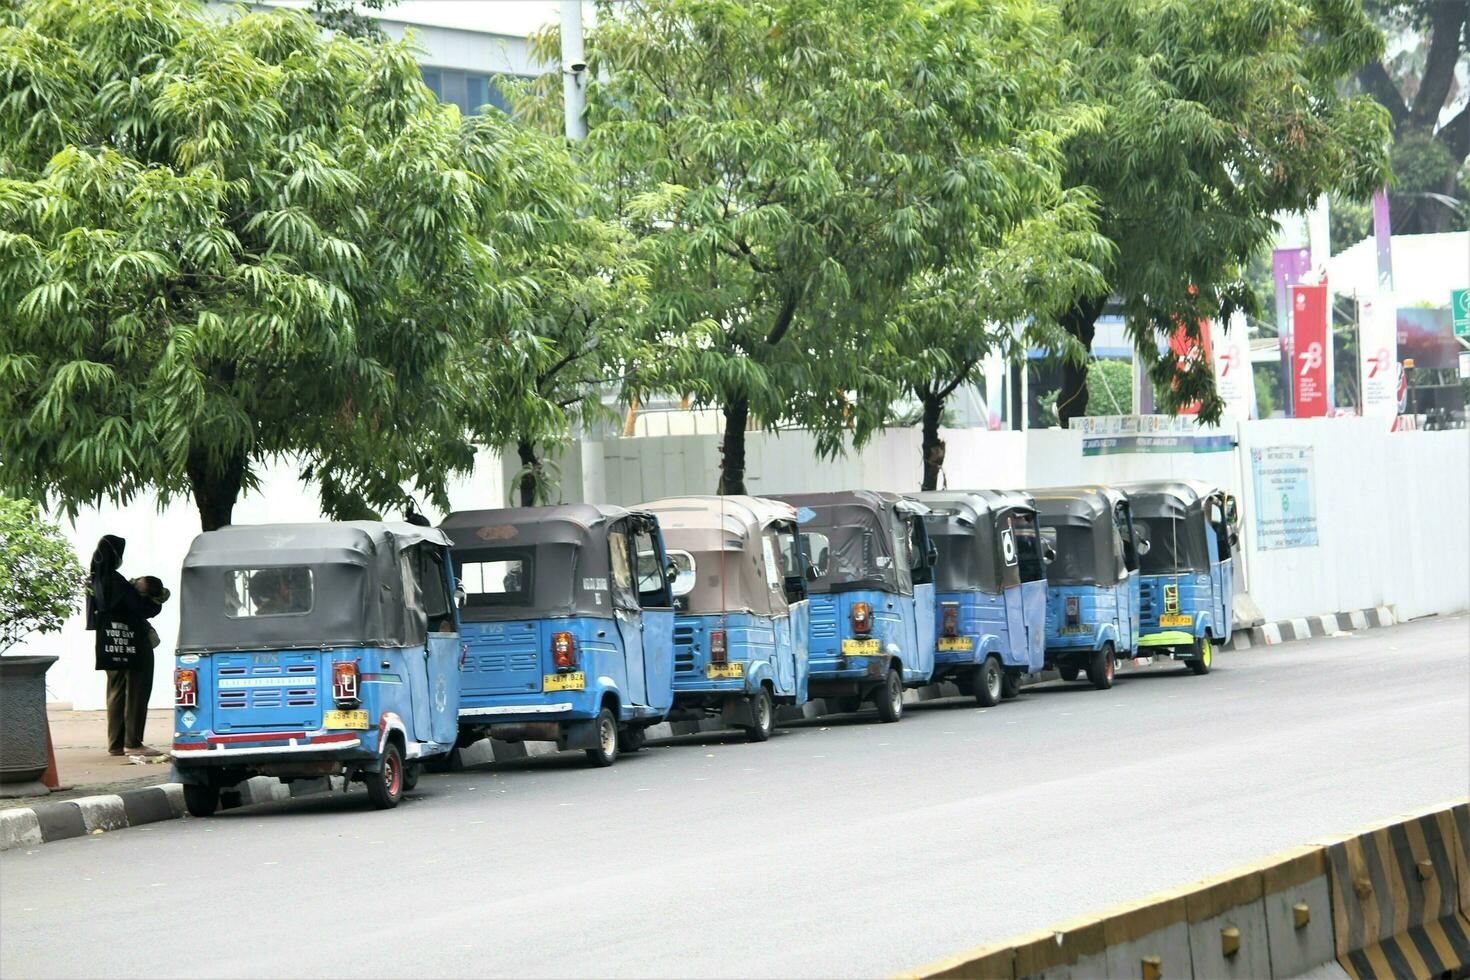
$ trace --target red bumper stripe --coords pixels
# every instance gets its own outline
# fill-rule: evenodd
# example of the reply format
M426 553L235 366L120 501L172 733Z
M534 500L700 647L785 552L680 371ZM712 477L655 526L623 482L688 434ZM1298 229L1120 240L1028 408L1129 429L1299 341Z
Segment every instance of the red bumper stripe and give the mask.
M269 733L214 735L207 736L206 741L174 742L173 746L176 751L198 751L206 748L210 745L221 745L245 743L265 743L294 740L304 745L323 745L360 740L360 735L356 732L328 734L309 736L303 731L283 733Z

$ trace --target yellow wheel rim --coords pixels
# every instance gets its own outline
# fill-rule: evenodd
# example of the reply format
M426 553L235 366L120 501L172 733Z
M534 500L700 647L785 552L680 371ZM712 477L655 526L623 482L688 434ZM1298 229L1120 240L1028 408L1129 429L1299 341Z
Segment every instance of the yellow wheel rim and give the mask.
M1210 667L1212 660L1212 647L1210 638L1207 636L1203 638L1202 655L1202 661L1205 667Z

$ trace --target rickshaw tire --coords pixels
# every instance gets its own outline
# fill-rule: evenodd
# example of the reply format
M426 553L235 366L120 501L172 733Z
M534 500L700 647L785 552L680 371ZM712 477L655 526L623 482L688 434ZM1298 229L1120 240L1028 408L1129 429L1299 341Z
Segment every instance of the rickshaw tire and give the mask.
M1003 700L1011 700L1019 697L1021 692L1020 675L1013 671L1008 670L1003 673L1001 694Z
M902 718L903 710L902 694L903 690L901 677L897 669L890 667L883 683L874 691L873 700L880 721L884 723L898 722Z
M610 709L603 707L599 712L596 719L596 730L599 741L598 747L585 749L585 754L589 763L595 767L607 767L614 764L619 754L619 739L617 735L618 729L616 718ZM604 735L610 725L613 736L609 741L604 741Z
M1211 639L1207 636L1195 642L1192 656L1188 663L1189 670L1196 675L1204 675L1210 672L1212 665L1213 645Z
M770 690L763 684L752 699L751 711L756 723L745 728L747 741L755 743L768 741L775 729L775 706Z
M1099 649L1092 654L1087 670L1088 681L1097 689L1102 690L1110 689L1113 685L1116 661L1112 643L1108 641Z
M213 815L218 808L220 800L220 788L212 784L200 784L184 783L183 788L183 793L186 809L191 816L201 818Z
M1005 672L998 658L991 654L975 671L973 682L974 696L980 707L993 707L1001 701L1004 695L1004 680ZM994 685L990 682L993 675L995 679Z
M829 699L829 703L834 713L854 713L861 710L864 702L862 696L852 695L842 695Z
M396 807L406 786L405 764L402 753L396 740L390 738L384 749L381 765L377 772L363 772L361 777L372 805L378 809L390 809Z
M636 753L645 747L647 738L646 729L630 725L620 729L618 738L619 752L625 754Z
M406 764L404 769L403 780L403 791L407 792L415 789L424 770L424 763L421 761L415 761Z
M1062 680L1069 682L1075 681L1078 677L1080 672L1078 665L1073 664L1060 665L1058 669Z

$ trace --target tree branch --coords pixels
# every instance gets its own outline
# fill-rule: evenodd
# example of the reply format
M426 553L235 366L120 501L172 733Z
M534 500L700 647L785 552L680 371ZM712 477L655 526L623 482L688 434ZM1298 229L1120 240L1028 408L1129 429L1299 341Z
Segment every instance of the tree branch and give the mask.
M946 400L968 376L978 362L974 357L964 361L961 369L955 376L951 382L939 392L939 397Z
M772 346L778 343L785 335L793 321L798 299L797 293L793 291L787 295L778 313L772 330L765 339L765 343Z
M1450 151L1457 163L1462 163L1470 152L1470 105L1467 105L1436 133L1436 138L1442 141Z
M1436 4L1432 13L1430 45L1419 87L1411 111L1414 122L1421 126L1432 126L1438 116L1455 75L1455 69L1460 53L1461 31L1468 11L1464 2Z
M1375 61L1363 66L1358 73L1358 79L1368 93L1389 111L1395 132L1409 116L1409 110L1396 86L1381 63Z

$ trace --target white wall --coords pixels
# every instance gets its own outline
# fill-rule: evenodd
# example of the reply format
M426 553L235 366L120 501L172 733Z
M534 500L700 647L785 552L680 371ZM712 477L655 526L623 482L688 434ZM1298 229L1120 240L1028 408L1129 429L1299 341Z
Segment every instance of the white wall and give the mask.
M177 593L153 622L163 642L155 652L155 674L151 704L160 708L172 703L172 656L178 628L177 586L183 558L199 529L199 517L191 501L178 501L161 511L150 500L135 500L131 505L82 509L74 524L63 517L53 516L73 543L79 561L86 567L99 538L104 534L118 534L127 540L121 571L129 578L152 573ZM47 675L48 700L72 702L77 710L102 708L105 703L105 674L94 669L94 634L87 631L81 613L71 618L60 633L28 639L8 653L58 656ZM296 468L284 463L266 468L260 491L241 497L232 515L236 524L279 523L323 520L315 495L296 478ZM494 453L481 453L474 476L451 487L451 502L455 508L503 506L499 460ZM426 506L424 515L436 521L443 516Z
M1039 487L1083 483L1116 483L1159 478L1193 478L1229 488L1241 500L1247 588L1268 621L1393 603L1405 618L1470 608L1470 431L1387 433L1378 419L1253 420L1231 428L1239 445L1231 452L1192 454L1146 453L1083 457L1081 433L1059 429L1001 432L973 429L947 431L946 481L949 487ZM711 434L585 442L576 461L564 466L564 499L631 504L676 494L713 492L718 476L719 438ZM922 477L917 429L884 432L860 453L825 461L815 459L813 438L805 431L747 434L747 486L755 494L861 487L898 491L916 490ZM1314 450L1314 484L1320 543L1316 547L1259 551L1256 540L1249 450L1270 446L1311 446Z

